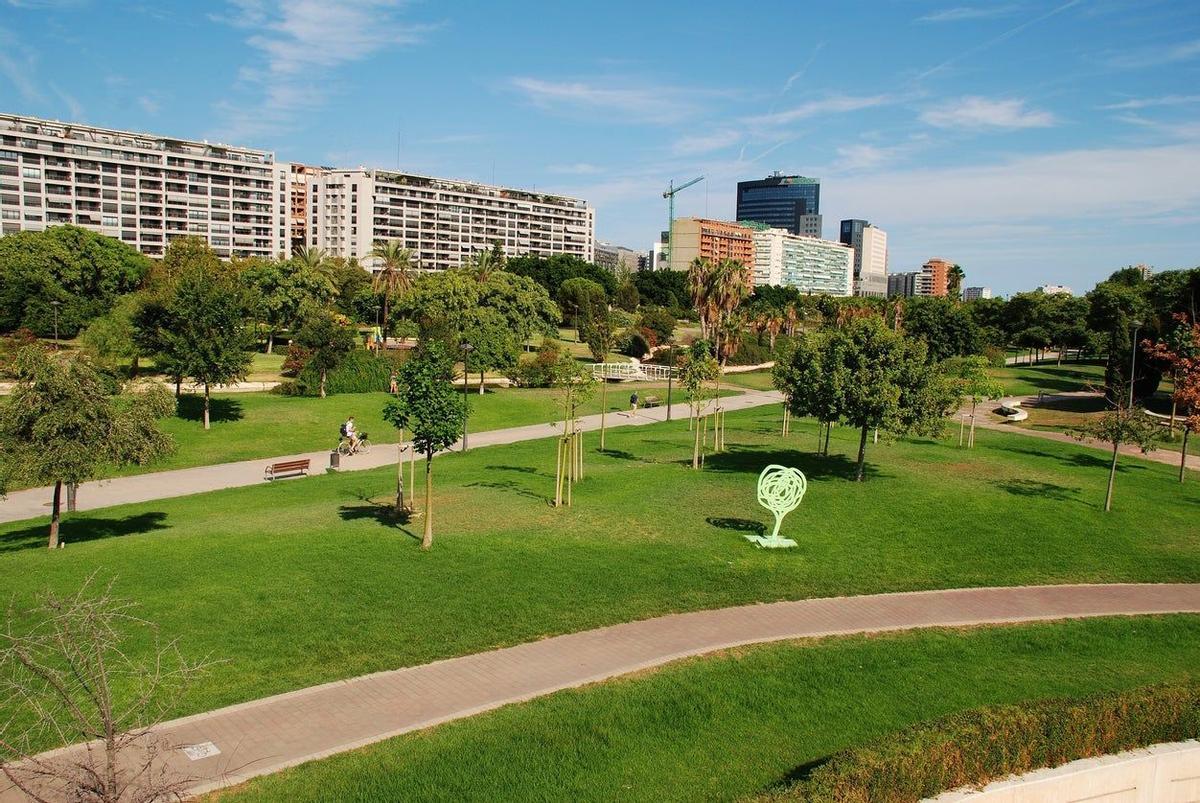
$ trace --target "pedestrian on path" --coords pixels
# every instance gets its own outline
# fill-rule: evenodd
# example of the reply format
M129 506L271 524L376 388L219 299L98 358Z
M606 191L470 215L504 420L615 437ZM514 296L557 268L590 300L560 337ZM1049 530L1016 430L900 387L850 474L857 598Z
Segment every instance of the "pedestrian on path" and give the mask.
M630 415L636 415L637 410L638 406L639 397L636 390L630 395Z

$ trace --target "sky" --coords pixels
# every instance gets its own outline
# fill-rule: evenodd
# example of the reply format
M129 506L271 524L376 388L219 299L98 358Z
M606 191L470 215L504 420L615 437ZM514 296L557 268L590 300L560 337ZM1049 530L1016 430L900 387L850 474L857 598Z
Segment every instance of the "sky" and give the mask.
M840 218L865 218L889 233L889 271L912 271L934 255L962 264L969 286L988 286L1001 295L1058 283L1082 293L1120 266L1143 263L1160 270L1200 265L1200 6L1195 0L917 0L814 2L525 2L362 0L0 0L0 111L270 149L282 160L347 167L365 165L544 190L586 199L597 209L596 238L645 251L666 225L666 183L707 177L677 197L676 214L733 218L736 182L776 171L821 178L825 237L836 239Z

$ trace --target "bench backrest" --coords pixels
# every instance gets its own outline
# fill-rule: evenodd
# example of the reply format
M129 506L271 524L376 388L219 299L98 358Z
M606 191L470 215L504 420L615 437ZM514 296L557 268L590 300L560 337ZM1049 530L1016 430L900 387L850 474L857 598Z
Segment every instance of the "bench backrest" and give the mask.
M299 468L307 468L310 464L310 460L306 459L305 460L287 461L272 464L271 468L275 470L287 470Z

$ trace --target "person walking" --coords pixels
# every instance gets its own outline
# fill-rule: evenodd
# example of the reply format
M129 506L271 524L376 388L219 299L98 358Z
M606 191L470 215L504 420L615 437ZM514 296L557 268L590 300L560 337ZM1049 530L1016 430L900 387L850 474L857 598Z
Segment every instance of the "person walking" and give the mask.
M639 399L636 389L630 396L630 415L635 415L637 411Z

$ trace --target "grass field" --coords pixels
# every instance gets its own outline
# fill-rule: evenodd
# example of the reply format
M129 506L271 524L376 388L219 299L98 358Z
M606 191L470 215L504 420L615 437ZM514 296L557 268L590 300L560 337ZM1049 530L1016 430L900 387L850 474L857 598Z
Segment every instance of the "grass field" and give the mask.
M1052 362L1031 365L1023 365L989 369L989 374L1004 387L1004 394L1008 396L1021 396L1036 395L1040 392L1059 393L1087 390L1104 384L1104 364L1100 362L1086 362L1082 363L1066 362L1059 366Z
M546 502L553 484L554 448L549 440L451 454L435 462L435 545L428 554L417 549L418 526L398 528L380 503L394 488L393 469L329 475L71 515L62 526L66 550L47 552L44 519L0 526L0 586L21 602L46 585L71 590L92 572L119 579L118 592L139 601L144 616L184 639L186 651L225 659L195 688L177 713L204 709L325 681L658 614L767 600L944 587L1087 581L1193 581L1200 578L1200 483L1177 484L1172 467L1133 460L1122 461L1113 514L1101 512L1107 464L1103 453L1006 433L984 432L972 452L928 440L871 447L868 483L851 482L854 433L835 427L831 458L816 458L814 425L798 421L788 442L779 438L779 408L728 414L728 454L710 457L703 473L690 470L691 436L684 422L612 430L607 455L590 454L572 509L552 509ZM798 466L811 480L803 506L788 518L783 531L801 543L795 550L764 552L751 548L742 535L762 528L770 516L753 501L755 476L768 462Z
M1099 620L964 631L933 631L869 638L857 637L753 647L673 664L656 672L567 692L413 734L269 776L218 796L222 801L571 800L730 800L771 788L835 751L882 737L907 725L967 708L1051 696L1077 696L1200 675L1200 617Z
M767 370L738 373L729 373L725 375L723 382L730 385L760 390L775 390L772 381L772 372Z
M186 395L180 399L178 415L161 421L162 428L175 439L175 453L146 466L129 466L106 472L104 476L128 475L330 449L337 444L339 425L353 414L360 432L365 431L375 443L394 443L399 433L382 418L382 410L391 397L385 393L342 394L321 399L313 397L286 397L268 392L214 394L212 401L212 428L206 432L202 426L202 396ZM480 396L473 387L467 395L471 408L468 424L470 433L558 420L559 416L553 391L546 389L490 389ZM635 388L644 397L649 393L664 396L665 383L609 383L605 403L609 411L627 410L629 396ZM582 407L582 414L600 413L601 395L598 389L593 398Z

